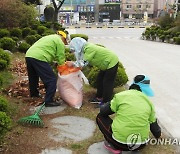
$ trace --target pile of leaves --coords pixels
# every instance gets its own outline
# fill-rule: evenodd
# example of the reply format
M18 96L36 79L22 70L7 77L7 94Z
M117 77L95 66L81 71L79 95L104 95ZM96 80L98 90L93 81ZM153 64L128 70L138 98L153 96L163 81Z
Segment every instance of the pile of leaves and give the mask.
M16 60L14 64L11 69L11 70L13 74L18 80L15 80L15 81L12 85L2 91L9 97L14 97L18 99L20 101L18 102L28 103L30 105L36 106L43 102L43 97L45 93L44 85L43 85L41 81L39 84L39 91L42 97L35 98L31 98L29 95L29 85L27 73L26 66L26 64L22 61L18 59L19 60Z

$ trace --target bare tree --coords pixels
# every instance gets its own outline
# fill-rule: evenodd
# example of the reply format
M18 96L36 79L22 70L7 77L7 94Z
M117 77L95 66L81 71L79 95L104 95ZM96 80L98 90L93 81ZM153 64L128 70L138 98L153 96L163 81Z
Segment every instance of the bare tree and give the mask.
M55 12L54 10L54 20L52 21L57 22L57 20L58 18L57 19L59 10L63 4L65 0L58 0L59 4L57 5L55 1L56 0L52 0Z

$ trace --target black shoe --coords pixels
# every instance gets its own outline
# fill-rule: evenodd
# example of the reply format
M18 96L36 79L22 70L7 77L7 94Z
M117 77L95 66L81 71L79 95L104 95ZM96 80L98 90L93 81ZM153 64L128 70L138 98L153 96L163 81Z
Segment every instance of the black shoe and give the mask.
M95 105L95 108L101 108L101 106L105 105L103 104L105 103L101 102L100 103Z
M89 102L93 104L100 104L102 100L102 99L96 97L89 100Z
M45 107L53 107L60 106L62 104L58 102L45 102Z

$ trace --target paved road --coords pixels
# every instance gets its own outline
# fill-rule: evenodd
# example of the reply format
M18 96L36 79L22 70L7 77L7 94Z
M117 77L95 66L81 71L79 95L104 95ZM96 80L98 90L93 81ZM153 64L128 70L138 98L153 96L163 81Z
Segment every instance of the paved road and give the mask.
M144 29L78 29L74 31L77 33L83 33L89 35L89 42L92 42L104 45L108 48L114 50L118 55L120 60L123 64L129 77L130 83L133 77L137 74L147 74L151 79L151 83L153 88L155 92L155 96L152 100L156 107L157 116L160 122L171 135L176 138L180 138L180 130L179 132L180 124L180 96L179 92L180 86L180 46L176 45L141 40L139 39Z

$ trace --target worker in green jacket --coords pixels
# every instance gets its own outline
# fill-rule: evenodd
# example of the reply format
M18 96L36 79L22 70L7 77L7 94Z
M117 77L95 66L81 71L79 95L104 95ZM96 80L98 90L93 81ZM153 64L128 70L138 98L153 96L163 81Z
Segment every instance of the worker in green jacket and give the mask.
M97 116L96 121L98 126L100 130L103 134L106 141L104 143L106 148L112 152L123 151L138 150L144 147L149 140L149 136L150 130L156 139L161 136L161 129L158 124L156 118L154 106L148 97L154 95L153 91L150 86L150 80L148 76L142 75L137 75L134 79L134 81L128 90L115 94L112 100L108 103L100 107L100 112ZM112 119L108 116L113 114L115 113L115 117Z
M100 105L110 101L112 98L113 91L115 79L117 72L119 60L116 54L110 50L104 47L87 42L85 39L78 37L72 39L69 45L70 45L70 51L75 53L76 60L75 65L78 67L82 67L87 65L88 64L92 66L96 66L100 70L97 79L97 90L96 97L91 99L90 102L93 103L100 103Z
M41 79L45 87L46 92L44 102L45 102L45 106L48 107L58 106L61 104L59 103L54 101L53 98L55 94L56 90L56 86L57 78L53 71L50 64L51 64L55 61L60 65L64 63L65 61L65 44L67 44L66 37L67 39L67 37L66 33L62 32L61 31L61 35L54 34L43 37L36 42L30 47L26 53L25 57L27 66L27 69L29 81L30 96L33 97L39 97L39 93L38 88L39 78Z

